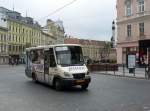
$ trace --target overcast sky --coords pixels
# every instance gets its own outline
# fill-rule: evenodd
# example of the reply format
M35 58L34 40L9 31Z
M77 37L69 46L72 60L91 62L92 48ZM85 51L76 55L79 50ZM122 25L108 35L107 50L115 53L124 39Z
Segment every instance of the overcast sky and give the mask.
M73 3L62 10L51 16L44 18L42 18L46 16L57 9L74 0L0 0L0 5L9 9L13 9L13 3L14 5L14 9L19 12L22 13L22 16L26 16L26 11L28 16L32 17L36 20L42 25L46 25L46 19L58 20L58 19L62 20L65 28L66 33L75 37L87 39L102 40L110 40L111 36L112 36L111 25L113 19L116 19L116 8L115 3L116 5L116 0L78 0Z

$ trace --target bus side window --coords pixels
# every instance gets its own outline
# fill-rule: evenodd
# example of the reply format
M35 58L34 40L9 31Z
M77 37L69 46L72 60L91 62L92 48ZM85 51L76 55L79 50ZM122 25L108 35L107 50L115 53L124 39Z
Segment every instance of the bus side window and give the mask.
M53 48L51 48L49 49L50 53L50 67L56 67L56 65L54 53Z
M30 53L30 61L31 59L32 63L35 63L38 59L38 55L36 51L34 50L33 49Z

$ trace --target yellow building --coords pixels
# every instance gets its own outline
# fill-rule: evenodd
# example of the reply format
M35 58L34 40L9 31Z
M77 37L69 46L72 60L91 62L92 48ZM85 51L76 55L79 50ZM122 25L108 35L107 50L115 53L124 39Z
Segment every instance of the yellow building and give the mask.
M5 63L9 62L8 61L7 57L8 59L8 54L7 51L8 53L7 46L8 46L7 43L8 45L7 41L7 37L8 31L6 18L5 14L1 13L0 14L0 64Z
M62 21L59 21L55 22L51 20L47 20L47 22L46 26L42 28L38 23L33 20L33 18L29 17L23 17L22 18L21 13L7 9L3 7L0 7L0 64L6 64L13 61L14 62L23 62L24 58L24 56L25 48L30 47L42 45L48 45L58 43L64 43L64 30Z
M10 62L10 61L19 62L19 61L23 62L23 60L25 48L33 46L43 45L47 44L51 44L53 41L53 37L52 37L49 35L44 34L41 26L30 17L22 17L20 13L6 9L7 8L0 7L0 64L4 64Z
M32 46L42 45L41 40L41 27L37 25L37 26L33 24L32 26L32 24L28 24L21 21L11 19L7 19L8 23L8 33L7 37L8 49L8 53L9 57L16 59L14 60L18 59L17 60L23 57L23 53L25 50L25 48Z
M8 54L7 51L8 53L7 46L7 38L6 40L8 30L6 28L0 27L0 64L3 63L7 63L8 61Z

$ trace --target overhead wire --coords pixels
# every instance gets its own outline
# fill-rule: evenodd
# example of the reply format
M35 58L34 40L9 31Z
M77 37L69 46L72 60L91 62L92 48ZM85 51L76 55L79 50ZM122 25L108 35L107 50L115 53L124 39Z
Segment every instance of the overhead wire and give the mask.
M76 1L78 0L74 0L70 2L59 8L55 10L49 14L39 19L38 21L40 21L46 18L51 16L60 11L66 7L72 4Z

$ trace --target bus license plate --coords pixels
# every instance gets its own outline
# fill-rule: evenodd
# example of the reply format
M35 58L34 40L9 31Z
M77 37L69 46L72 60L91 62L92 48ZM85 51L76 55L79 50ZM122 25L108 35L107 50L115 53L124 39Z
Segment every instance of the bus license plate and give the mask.
M75 82L80 83L82 83L86 81L84 80L78 80Z

